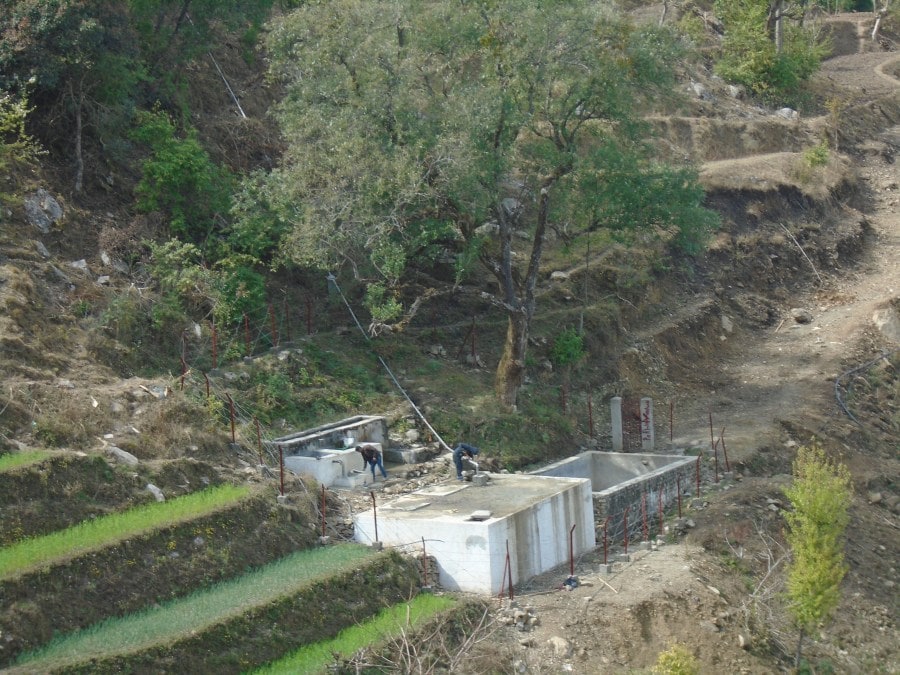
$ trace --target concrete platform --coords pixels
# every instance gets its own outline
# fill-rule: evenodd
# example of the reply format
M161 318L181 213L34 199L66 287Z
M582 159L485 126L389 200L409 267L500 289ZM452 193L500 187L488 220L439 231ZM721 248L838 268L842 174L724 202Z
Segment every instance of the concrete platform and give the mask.
M575 557L595 547L591 482L585 478L565 478L512 474L489 474L490 479L484 487L454 480L434 485L379 505L375 514L371 509L355 516L355 538L362 543L376 542L421 552L423 537L427 553L436 558L440 573L440 584L446 589L491 594L499 593L504 582L508 550L514 584L569 562L569 534L574 524L573 547Z

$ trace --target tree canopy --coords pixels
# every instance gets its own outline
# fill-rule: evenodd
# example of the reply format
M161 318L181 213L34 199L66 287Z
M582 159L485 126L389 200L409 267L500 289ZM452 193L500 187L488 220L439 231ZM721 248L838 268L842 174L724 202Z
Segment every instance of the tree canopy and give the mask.
M656 28L639 29L606 15L594 2L451 2L338 0L312 3L277 20L268 41L274 70L283 79L287 92L278 114L289 145L282 167L269 176L264 209L289 228L287 252L296 262L331 269L346 267L389 292L373 296L388 299L412 260L421 261L448 245L457 249L459 279L471 261L479 259L500 283L495 301L510 317L506 351L498 369L497 390L502 401L513 406L524 371L525 344L535 304L534 291L547 228L559 224L584 232L599 228L641 229L679 240L686 247L697 246L715 218L701 206L702 194L691 169L667 167L655 162L645 143L639 111L671 90L676 44L671 35ZM512 232L527 233L528 247L517 251Z

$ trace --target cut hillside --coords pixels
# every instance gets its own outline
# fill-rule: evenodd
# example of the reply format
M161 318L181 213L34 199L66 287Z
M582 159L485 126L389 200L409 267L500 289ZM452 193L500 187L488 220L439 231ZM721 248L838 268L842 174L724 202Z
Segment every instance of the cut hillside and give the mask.
M808 642L809 659L848 673L900 672L896 560L900 560L900 207L900 179L895 158L900 145L900 57L867 42L870 14L829 17L835 52L816 79L812 113L777 112L739 97L701 65L679 84L688 101L677 113L653 116L661 156L699 161L708 204L721 214L723 225L704 254L646 270L640 253L620 246L575 256L562 238L552 240L551 265L542 276L528 374L519 415L499 412L490 387L506 328L505 318L479 297L484 281L426 300L403 332L362 339L343 303L321 274L284 275L273 279L272 304L292 310L294 335L276 349L261 338L246 359L241 331L229 336L231 351L212 369L208 324L198 320L161 337L146 318L159 299L140 242L154 232L153 218L130 212L135 176L124 171L105 184L94 176L80 197L71 193L68 158L50 156L38 167L12 167L2 190L17 195L0 212L0 451L52 448L53 458L0 474L0 543L5 545L151 500L150 482L171 498L210 483L262 484L266 496L228 514L133 540L28 577L27 583L0 585L0 664L67 631L189 593L311 544L322 526L317 487L288 476L285 504L276 505L277 460L258 445L290 431L295 423L319 424L359 413L387 415L393 443L433 440L379 366L384 357L410 396L449 443L459 437L481 444L497 468L516 469L588 448L608 449L608 396L652 396L675 415L660 422L656 437L706 454L705 475L713 475L710 423L726 443L736 480L704 483L701 500L684 505L693 526L669 535L660 550L640 552L609 577L598 573L602 550L577 560L578 589L561 590L568 568L522 583L520 603L541 619L530 633L503 625L465 661L458 672L628 672L649 667L671 642L684 643L699 658L702 673L788 671L795 634L785 622L777 581L783 562L783 493L796 447L816 439L851 466L855 491L847 549L849 572L836 620ZM278 94L227 45L215 53L250 115L239 120L211 62L197 63L192 98L201 135L216 155L237 167L268 166L281 149L264 111ZM102 667L204 671L206 654L222 655L215 667L236 667L233 637L252 628L253 649L274 659L302 631L304 608L279 605L277 628L263 614L208 637L194 636L173 650L157 646L132 661L110 659ZM325 528L333 541L351 537L351 515L371 506L370 492L327 492ZM446 465L440 461L391 468L391 480L372 488L380 500L447 478ZM567 374L552 366L549 356L554 336L583 320L588 356ZM28 222L23 199L43 187L59 201L64 215L43 233ZM453 278L449 266L423 271L409 293L418 296L432 278ZM227 395L237 407L237 438L229 427ZM837 116L826 109L828 100L840 101ZM586 426L592 400L595 429Z

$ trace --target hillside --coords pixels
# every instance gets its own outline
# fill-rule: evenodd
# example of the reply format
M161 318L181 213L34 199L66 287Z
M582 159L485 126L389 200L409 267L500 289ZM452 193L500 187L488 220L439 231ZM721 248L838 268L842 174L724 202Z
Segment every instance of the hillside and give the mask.
M27 583L3 586L0 668L21 650L42 644L53 634L183 594L312 544L320 516L314 486L289 477L287 510L269 509L278 480L258 471L257 434L268 441L302 420L310 426L353 414L385 414L397 443L410 428L429 435L380 369L374 353L387 359L408 392L448 443L460 434L488 449L498 467L516 469L587 447L607 448L604 405L609 395L652 396L674 413L657 431L676 447L710 450L710 418L726 441L736 482L704 485L704 497L688 512L694 525L657 551L638 554L613 577L596 573L602 551L578 561L579 589L559 591L568 570L524 583L519 596L542 620L527 636L501 624L467 659L469 672L630 672L649 667L673 640L690 646L706 672L779 673L788 669L795 635L783 619L771 565L783 556L780 509L795 447L814 438L849 464L855 491L846 557L850 567L836 619L806 647L811 661L831 664L835 673L900 672L896 560L900 559L900 179L895 158L900 142L900 57L867 41L871 16L843 15L829 18L835 50L816 77L817 104L808 115L785 115L736 96L701 64L679 83L688 100L678 114L654 117L660 154L697 160L709 205L722 215L723 225L701 257L646 274L628 253L613 248L585 261L555 241L553 267L541 276L533 355L518 417L497 410L491 398L491 375L502 346L505 319L472 294L429 299L402 333L383 335L372 343L360 338L345 307L319 275L297 273L274 278L272 296L283 307L280 350L255 336L254 358L241 358L242 337L231 337L231 356L210 369L207 325L180 325L163 343L138 317L156 304L158 287L139 258L125 264L120 256L154 230L149 218L129 211L136 176L123 173L90 183L82 196L71 192L71 159L58 152L2 175L5 200L0 224L0 451L53 450L52 458L3 478L2 545L150 501L149 482L171 497L222 483L251 484L269 492L234 512L136 540L128 548L68 562L40 580L41 598L31 597ZM192 101L201 135L216 157L229 157L235 167L259 166L280 148L265 111L280 93L226 45L217 56L250 117L239 121L212 63L198 63ZM588 330L587 359L572 372L571 390L547 360L548 343L582 314ZM393 467L385 497L445 478L441 461L413 467ZM348 515L366 506L369 494L328 493L328 532L345 537ZM41 187L61 205L60 219L36 225L25 204ZM232 442L225 411L200 395L206 376L216 394L233 396L238 408L237 442ZM825 137L837 147L811 166L807 153ZM305 383L284 395L277 375L287 372ZM585 424L588 392L597 410L596 433ZM119 593L109 612L101 576ZM559 392L569 392L568 410L559 414ZM253 536L230 542L229 527ZM222 534L193 545L206 528ZM113 448L127 451L137 463L128 465ZM828 113L828 101L840 101L839 114ZM54 625L47 613L67 615ZM137 560L142 577L128 573Z

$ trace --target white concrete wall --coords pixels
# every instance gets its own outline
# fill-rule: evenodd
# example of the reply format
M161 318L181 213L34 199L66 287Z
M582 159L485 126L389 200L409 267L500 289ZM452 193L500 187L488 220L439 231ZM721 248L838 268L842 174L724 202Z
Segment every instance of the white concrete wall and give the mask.
M504 517L493 517L483 522L468 520L471 511L457 514L442 513L422 507L420 517L415 510L392 508L390 504L379 507L377 513L378 540L384 544L421 552L424 537L426 552L437 560L440 571L440 585L449 590L497 594L504 585L504 571L508 544L514 585L569 561L569 531L574 523L573 544L575 558L596 546L590 483L587 479L558 479L534 476L526 479L557 481L561 487L558 493L534 503L523 503L521 508ZM355 516L355 539L363 543L375 542L374 513L370 510ZM478 496L489 494L470 487L472 510L490 507L478 504Z

